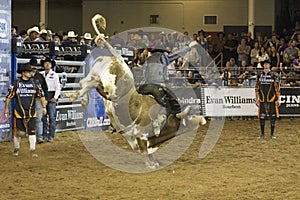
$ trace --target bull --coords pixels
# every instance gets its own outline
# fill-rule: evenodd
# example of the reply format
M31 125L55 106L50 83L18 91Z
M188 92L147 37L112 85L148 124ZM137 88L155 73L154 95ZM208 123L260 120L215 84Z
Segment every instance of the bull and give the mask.
M207 122L204 117L197 115L193 115L189 114L190 110L188 106L178 112L168 112L165 106L158 102L153 95L139 93L136 88L134 78L132 73L122 57L116 53L112 46L107 42L102 34L98 33L98 37L102 40L112 55L100 56L92 60L92 67L88 75L84 78L80 80L80 85L81 89L72 94L70 97L71 102L80 97L82 97L81 105L86 106L89 101L88 91L95 88L100 95L104 98L105 111L110 120L111 124L119 134L120 133L126 140L134 152L146 154L146 165L153 168L159 167L159 162L153 158L153 154L161 144L180 134L178 131L181 126L186 127L188 132L190 128L197 129L199 124L203 125ZM102 22L105 19L101 18Z

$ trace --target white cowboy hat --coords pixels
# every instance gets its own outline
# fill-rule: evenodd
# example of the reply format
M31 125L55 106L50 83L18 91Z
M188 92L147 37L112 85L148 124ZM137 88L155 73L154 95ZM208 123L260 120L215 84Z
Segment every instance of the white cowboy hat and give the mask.
M74 31L69 31L67 37L69 38L73 38L77 37L77 34L76 36Z
M49 35L53 35L53 33L49 28L47 31L48 36Z
M83 37L84 39L91 40L92 39L91 34L92 33L85 33Z
M33 27L28 29L27 31L27 35L30 35L31 32L35 32L39 33L40 32L38 27L36 26Z
M43 29L38 33L43 34L47 34L47 30L45 29Z

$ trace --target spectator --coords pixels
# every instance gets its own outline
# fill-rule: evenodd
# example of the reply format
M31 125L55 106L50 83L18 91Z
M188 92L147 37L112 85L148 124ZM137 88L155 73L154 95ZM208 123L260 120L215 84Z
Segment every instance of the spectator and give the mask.
M257 35L256 41L258 42L259 46L260 49L263 45L263 37L261 35Z
M36 40L39 36L39 28L36 26L33 27L27 30L27 37L23 40L26 41L31 42Z
M274 45L270 47L270 51L268 55L269 55L271 63L271 71L272 71L278 74L280 71L279 67L280 61L280 56L276 49Z
M137 65L139 66L143 65L146 61L147 59L151 54L147 48L145 48L142 53L139 60Z
M257 67L257 63L258 63L257 59L259 55L260 50L259 45L259 43L257 42L254 43L254 48L251 49L250 54L250 64L254 66L255 67Z
M79 35L75 35L75 32L73 31L69 31L67 35L67 39L65 39L61 42L63 46L64 45L77 44L77 36Z
M6 100L4 112L5 115L9 116L9 106L11 99L16 98L17 102L15 105L14 111L16 119L15 124L16 126L14 130L14 150L13 155L18 157L20 147L21 137L28 136L31 154L32 157L37 157L36 148L36 137L35 133L36 125L35 121L36 115L35 107L36 103L36 98L40 98L40 100L43 106L43 114L46 114L46 108L45 110L46 103L43 92L41 88L41 85L31 79L32 75L31 73L32 71L30 64L24 64L19 68L17 72L21 74L20 78L13 82L9 90Z
M280 63L282 60L284 51L287 47L287 45L284 38L280 38L278 48L277 50L280 56Z
M219 57L216 58L216 63L218 64L219 70L220 71L221 71L220 67L225 63L221 63L221 56L218 56L219 54L223 52L223 48L225 43L224 37L224 33L222 32L220 32L217 34L218 36L216 40L214 40L214 44L213 46L215 55Z
M234 35L231 33L229 33L227 37L227 40L225 42L223 52L224 56L224 60L225 62L230 60L230 58L234 58L236 61L238 57L237 54L238 41L235 38L234 40Z
M230 58L229 62L231 66L231 79L236 79L237 81L239 74L239 69L238 65L237 65L235 60L234 58Z
M250 48L251 47L246 44L246 39L244 38L242 38L240 42L240 43L237 48L238 58L238 65L241 65L241 63L243 60L247 62L248 64L249 60Z
M253 38L252 37L252 32L248 32L246 38L246 43L249 47L250 46L251 49L254 48L254 44L255 42Z
M241 64L238 68L238 77L240 81L241 79L241 81L238 82L242 82L242 80L241 76L243 74L247 71L248 67L248 65L246 61L244 60L242 60Z
M55 136L56 120L56 106L57 100L60 94L61 88L59 80L58 74L51 69L53 67L56 65L55 61L50 59L49 57L44 58L46 59L41 60L41 64L43 68L44 67L45 71L40 72L45 78L47 84L48 90L48 97L47 102L48 100L47 108L47 115L43 115L43 139L52 142ZM48 114L49 118L49 122L48 123L47 116ZM49 134L48 131L48 126L49 128Z
M194 73L191 69L189 72L188 70L187 79L187 85L195 87L197 87L201 85L200 81L196 78Z
M294 72L295 72L297 76L296 85L299 86L300 86L300 50L298 50L297 55L293 61L292 61Z
M81 41L80 44L82 45L86 45L90 48L92 44L92 39L93 39L91 35L91 33L86 32L83 36Z
M56 45L61 45L62 38L59 34L55 33L53 36L53 41L54 41Z
M260 51L258 57L257 55L257 59L258 65L257 63L257 68L262 69L263 67L261 64L262 61L269 60L269 56L267 52L268 51L266 51L264 46L262 46L261 48L260 46Z
M287 53L284 53L282 62L280 62L280 68L281 76L286 78L285 79L286 84L290 84L290 86L293 86L296 82L296 78L297 76L294 71L293 68L292 64Z
M271 48L273 46L276 48L274 49L278 49L279 44L279 40L277 38L277 34L275 33L274 32L269 40L268 38L267 47L267 48Z
M228 86L230 83L232 70L231 67L231 63L228 61L227 61L224 69L223 69L221 74L220 77L221 78L223 82L223 86Z
M39 37L34 40L34 41L39 42L45 42L49 41L48 33L47 30L43 29L39 32Z
M215 58L216 55L214 51L214 47L213 44L214 46L213 42L212 37L211 35L208 35L206 39L207 39L207 51L209 55L213 58Z
M126 46L125 45L125 43L123 39L119 37L119 34L116 30L113 34L113 36L109 38L108 42L113 46L122 47Z
M173 79L172 85L173 84L175 86L186 86L187 84L187 78L183 76L182 71L177 71L174 78Z
M296 42L295 40L291 40L289 43L289 46L283 51L289 55L289 59L292 61L296 58L298 50L299 50L296 46Z

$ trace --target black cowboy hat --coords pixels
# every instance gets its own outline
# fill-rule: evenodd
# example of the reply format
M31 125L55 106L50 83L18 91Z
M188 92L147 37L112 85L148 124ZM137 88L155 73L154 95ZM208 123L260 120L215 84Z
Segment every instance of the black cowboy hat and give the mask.
M44 67L44 63L47 62L51 62L52 66L52 67L56 66L56 63L54 59L53 61L50 57L46 57L46 58L41 60L41 66Z
M17 73L21 74L23 71L33 71L33 70L30 65L31 64L27 63L22 65L18 68Z
M33 66L39 66L40 65L37 60L36 58L31 58L29 62L30 65Z

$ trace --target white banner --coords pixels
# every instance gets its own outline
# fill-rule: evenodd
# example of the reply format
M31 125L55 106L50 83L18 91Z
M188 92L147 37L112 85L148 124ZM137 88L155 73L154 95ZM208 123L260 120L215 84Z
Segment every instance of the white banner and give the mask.
M210 116L214 117L221 116L253 116L257 115L257 108L255 104L255 93L254 88L225 88L209 87L204 89L205 111L204 109L205 116Z

